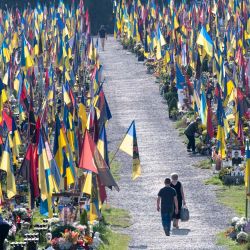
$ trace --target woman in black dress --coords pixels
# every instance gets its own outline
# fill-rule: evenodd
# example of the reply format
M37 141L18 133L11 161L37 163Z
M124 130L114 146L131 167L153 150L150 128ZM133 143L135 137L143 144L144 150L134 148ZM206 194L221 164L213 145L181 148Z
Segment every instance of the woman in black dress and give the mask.
M171 175L171 184L170 186L176 190L178 203L178 214L173 213L173 227L177 228L178 230L179 226L178 224L180 217L180 213L182 205L184 206L186 205L184 193L182 184L178 180L178 174L174 173L172 174Z

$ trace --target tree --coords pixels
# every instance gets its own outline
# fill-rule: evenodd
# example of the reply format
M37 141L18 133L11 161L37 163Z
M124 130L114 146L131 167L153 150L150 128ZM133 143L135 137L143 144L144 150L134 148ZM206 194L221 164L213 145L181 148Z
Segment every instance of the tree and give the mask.
M91 28L92 34L97 34L98 31L101 25L105 25L106 28L109 33L113 33L113 12L112 14L113 6L113 1L111 0L86 0L85 2L86 6L89 10L91 23Z

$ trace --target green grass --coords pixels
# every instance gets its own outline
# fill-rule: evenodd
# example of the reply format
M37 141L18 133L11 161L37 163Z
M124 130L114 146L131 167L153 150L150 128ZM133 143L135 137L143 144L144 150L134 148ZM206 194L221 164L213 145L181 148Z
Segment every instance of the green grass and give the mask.
M109 208L105 205L102 209L102 214L104 218L104 221L100 222L100 224L93 230L100 232L102 241L104 243L99 246L98 250L127 250L129 245L130 237L128 235L113 231L112 229L115 228L117 230L128 227L131 225L130 221L130 217L129 213L125 210L116 208Z
M237 214L240 216L245 216L245 194L246 196L245 186L232 186L230 187L224 186L218 190L217 193L217 197L220 203L228 207L232 208L235 212Z
M205 183L204 181L205 185L215 185L222 186L223 184L221 180L220 180L218 176L212 176L212 177L206 180L205 179Z
M248 248L247 249L247 244L243 245L236 244L238 243L234 241L229 238L227 238L224 232L222 232L218 234L216 238L217 240L217 245L222 246L226 246L228 250L247 250Z
M102 214L105 219L105 222L113 227L118 227L125 228L130 226L131 224L130 219L131 221L131 218L127 210L115 208L110 208L106 206L103 206L102 210Z
M212 168L212 164L210 159L207 159L203 160L196 164L194 166L198 168L205 169L211 169Z
M120 180L120 175L121 165L115 158L112 162L110 167L111 171L112 174L115 180L118 181ZM109 153L109 158L110 160L113 159L114 153Z
M178 129L183 129L183 131L184 131L187 125L186 126L186 121L183 119L179 119L181 120L177 120L175 123L175 128Z
M107 228L102 231L102 237L101 237L104 243L105 244L101 244L98 248L98 250L118 250L116 249L123 250L127 250L129 244L130 238L128 235L117 233L113 231L109 228Z
M220 203L234 210L237 215L241 216L245 216L245 187L243 186L230 186L232 187L222 186L217 192L217 197ZM236 243L238 242L231 240L232 239L226 237L225 232L222 232L217 235L217 245L221 245L225 246L230 250L245 250L250 249L247 245L248 244L240 245Z

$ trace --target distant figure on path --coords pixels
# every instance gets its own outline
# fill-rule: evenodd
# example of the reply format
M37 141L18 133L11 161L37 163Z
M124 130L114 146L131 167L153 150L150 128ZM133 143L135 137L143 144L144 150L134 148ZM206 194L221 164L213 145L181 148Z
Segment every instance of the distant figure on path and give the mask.
M184 193L182 184L178 180L178 174L174 173L172 173L171 176L171 182L170 186L175 189L177 195L178 205L178 213L173 214L173 227L176 227L174 228L179 229L179 225L178 224L180 217L180 213L182 205L184 206L186 205Z
M196 120L190 123L185 130L184 133L187 137L189 141L188 140L187 151L190 152L191 152L191 148L194 155L196 153L195 150L196 146L195 145L195 134L198 133L199 133L199 125L201 124L201 120L200 118L196 118Z
M98 33L99 33L100 40L101 40L102 49L104 52L105 43L105 39L107 39L107 35L106 30L104 25L101 25L100 29Z
M165 182L165 187L160 190L158 194L157 205L157 211L161 211L162 224L165 232L166 236L170 236L171 222L172 217L174 212L178 215L178 205L177 196L176 192L174 188L170 187L171 182L170 178L166 178L164 184Z

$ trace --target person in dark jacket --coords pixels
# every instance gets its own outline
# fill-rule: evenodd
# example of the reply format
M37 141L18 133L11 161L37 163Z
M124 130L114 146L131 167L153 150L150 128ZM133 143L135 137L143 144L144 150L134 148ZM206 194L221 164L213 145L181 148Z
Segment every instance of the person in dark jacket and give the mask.
M184 133L187 136L188 140L187 151L190 152L192 151L195 155L196 152L195 151L196 146L195 148L195 134L198 133L199 133L199 125L201 124L201 120L202 119L198 118L197 119L189 124L185 130Z
M4 242L8 235L9 229L10 229L10 225L5 221L3 219L1 214L0 216L0 233L1 231L0 236L0 249L4 249Z
M174 188L170 187L171 182L170 178L166 178L164 182L165 183L165 187L164 187L159 191L157 201L157 212L161 211L162 223L166 236L170 236L171 224L171 219L174 213L178 214L178 203L177 196L176 192Z
M107 39L107 37L106 30L104 25L102 25L98 33L99 33L100 40L101 40L102 49L104 52L105 43L105 39Z

